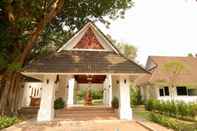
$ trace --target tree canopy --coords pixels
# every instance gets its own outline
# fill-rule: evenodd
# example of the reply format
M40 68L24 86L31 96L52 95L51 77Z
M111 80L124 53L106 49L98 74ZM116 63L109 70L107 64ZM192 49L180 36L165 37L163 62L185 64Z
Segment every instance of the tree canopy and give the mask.
M109 24L107 18L115 19L124 17L124 13L126 9L132 7L133 3L131 0L81 0L70 0L66 1L62 0L5 0L0 0L0 43L0 70L9 67L15 68L17 62L12 61L17 61L16 57L20 56L24 51L27 44L30 39L32 39L32 35L38 27L44 25L39 34L32 47L28 52L29 58L24 60L27 62L33 58L37 56L46 54L48 51L52 51L56 49L64 43L79 29L89 20L95 21L99 21L107 25ZM61 6L58 13L54 15L50 14L52 9L53 9L54 5ZM67 27L67 30L66 30L62 27ZM57 4L62 1L59 5ZM47 19L52 19L50 21Z

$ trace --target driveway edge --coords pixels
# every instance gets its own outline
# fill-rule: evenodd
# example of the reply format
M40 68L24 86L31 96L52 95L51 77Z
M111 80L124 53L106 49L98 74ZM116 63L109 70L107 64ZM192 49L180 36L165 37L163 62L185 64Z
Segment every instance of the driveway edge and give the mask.
M140 121L137 121L135 122L139 124L150 131L156 131L156 130L144 123Z

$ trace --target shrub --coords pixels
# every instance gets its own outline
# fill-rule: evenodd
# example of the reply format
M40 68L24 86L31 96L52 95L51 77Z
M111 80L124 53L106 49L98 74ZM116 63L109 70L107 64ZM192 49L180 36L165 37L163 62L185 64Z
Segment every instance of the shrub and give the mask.
M173 116L181 118L187 118L188 120L188 117L193 120L197 115L197 104L191 103L187 103L175 101L161 101L153 99L148 100L145 104L145 108L146 110L159 112L163 114L170 115L168 116Z
M139 105L143 103L141 97L140 90L138 89L135 90L134 88L130 88L130 93L131 91L130 96L131 104L132 106Z
M95 99L102 99L103 97L103 92L104 91L100 90L96 89L98 90L94 89L90 92L92 93L92 98Z
M117 97L113 97L112 101L111 105L112 103L112 108L114 109L118 109L119 107L119 101Z
M17 117L11 117L3 116L1 117L0 115L0 129L6 128L20 121Z
M54 108L56 109L60 109L64 108L65 104L64 100L60 97L61 98L57 98L54 103Z
M178 121L169 117L167 117L163 115L152 113L150 113L150 117L149 115L151 121L158 123L162 125L173 129L177 131L197 131L197 126L194 122L194 124L190 124Z
M153 99L149 99L149 100L145 102L145 109L149 111L152 111L153 109L153 105L154 101L153 103L154 100Z

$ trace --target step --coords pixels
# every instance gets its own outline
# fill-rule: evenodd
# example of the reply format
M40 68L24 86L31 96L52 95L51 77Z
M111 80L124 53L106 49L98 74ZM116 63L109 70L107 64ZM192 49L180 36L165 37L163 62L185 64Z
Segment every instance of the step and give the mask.
M64 118L69 117L74 117L72 118L77 117L82 117L86 118L87 116L90 117L116 117L116 114L112 113L108 113L110 114L57 114L54 116L59 117L66 117Z

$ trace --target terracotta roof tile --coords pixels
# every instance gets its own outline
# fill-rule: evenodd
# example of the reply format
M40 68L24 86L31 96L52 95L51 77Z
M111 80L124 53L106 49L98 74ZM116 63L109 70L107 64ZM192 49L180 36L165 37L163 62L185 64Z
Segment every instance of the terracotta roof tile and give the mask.
M196 85L197 83L197 58L193 57L180 57L162 56L150 56L149 59L150 60L155 64L155 68L152 69L152 71L149 71L153 74L151 75L147 75L147 74L142 76L136 81L138 85L139 84L143 84L148 83L146 82L152 83L160 81L167 81L168 79L168 77L167 72L162 69L164 66L164 64L170 62L175 61L179 61L184 64L185 68L182 72L178 77L177 83L181 85L194 84Z

